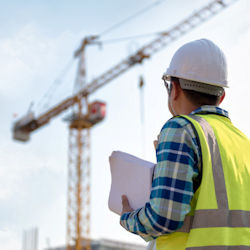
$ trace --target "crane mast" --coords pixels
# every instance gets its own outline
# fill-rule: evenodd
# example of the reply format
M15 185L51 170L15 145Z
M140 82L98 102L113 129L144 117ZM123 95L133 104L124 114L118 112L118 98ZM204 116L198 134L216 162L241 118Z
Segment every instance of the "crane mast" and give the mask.
M14 139L22 141L28 141L32 132L49 123L50 120L69 108L73 107L73 112L68 119L69 123L69 147L68 182L68 197L67 220L67 250L75 249L80 250L84 249L91 250L90 239L90 128L105 117L105 104L101 102L88 103L88 96L103 86L134 66L141 63L166 46L186 33L209 19L237 0L214 0L205 6L167 31L160 33L158 37L138 50L133 54L129 56L92 81L88 85L86 82L85 51L86 45L97 42L98 36L93 36L85 38L81 46L75 53L75 57L80 57L75 88L75 93L70 97L64 100L41 115L36 118L31 112L19 120L15 122L13 129L13 135Z
M67 215L67 232L66 236L67 242L67 250L71 250L74 245L76 250L91 250L90 233L90 129L93 124L86 118L89 114L89 105L87 95L83 99L78 90L85 88L86 82L85 47L95 39L94 37L88 37L83 40L81 48L75 53L75 57L80 57L76 79L74 88L74 92L76 92L77 101L73 107L73 113L67 119L69 122L69 133L68 178L68 192Z

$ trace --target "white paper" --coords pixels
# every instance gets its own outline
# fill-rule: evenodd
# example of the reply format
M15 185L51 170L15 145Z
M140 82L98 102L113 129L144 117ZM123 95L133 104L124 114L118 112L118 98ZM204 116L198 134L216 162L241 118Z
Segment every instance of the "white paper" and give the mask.
M147 246L146 250L156 250L156 240L152 240L152 242L151 240Z
M128 198L130 205L133 209L137 209L143 207L149 200L151 190L153 170L155 164L141 159L132 155L119 151L114 151L109 158L111 175L111 186L108 205L110 210L120 215L121 215L122 207L121 197L124 193Z

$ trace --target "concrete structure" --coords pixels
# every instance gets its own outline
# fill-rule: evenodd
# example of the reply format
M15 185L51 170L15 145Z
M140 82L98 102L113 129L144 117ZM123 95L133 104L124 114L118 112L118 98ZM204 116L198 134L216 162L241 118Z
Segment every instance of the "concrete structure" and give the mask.
M145 250L146 248L146 246L128 243L118 241L103 239L99 239L101 240L92 240L91 243L91 250ZM62 247L46 249L47 250L66 250L66 247L64 246ZM84 242L82 242L83 250L84 250ZM74 250L73 247L72 250Z

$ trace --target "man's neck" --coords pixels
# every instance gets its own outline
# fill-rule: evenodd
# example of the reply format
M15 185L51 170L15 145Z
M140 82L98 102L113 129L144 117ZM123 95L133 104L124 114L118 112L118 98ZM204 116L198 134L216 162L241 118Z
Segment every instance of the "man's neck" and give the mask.
M189 102L183 102L180 106L178 113L183 115L187 115L191 113L193 111L200 107L199 105L194 105Z

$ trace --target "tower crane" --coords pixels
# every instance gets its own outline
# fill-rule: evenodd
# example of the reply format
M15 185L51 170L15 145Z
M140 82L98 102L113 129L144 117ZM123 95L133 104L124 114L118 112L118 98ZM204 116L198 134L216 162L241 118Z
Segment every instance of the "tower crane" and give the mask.
M91 250L90 233L90 158L89 154L90 146L90 128L104 119L106 111L106 104L99 101L88 103L88 96L90 95L134 66L142 63L145 59L149 59L152 55L165 47L186 33L209 19L237 0L213 0L205 6L191 15L187 18L168 30L160 33L157 38L153 40L129 56L89 83L86 83L86 74L84 53L86 46L97 42L99 36L91 36L84 39L81 46L75 53L75 57L80 57L75 87L77 91L70 97L62 101L36 118L31 111L13 124L13 139L25 142L29 140L31 133L47 124L54 118L69 108L73 107L73 113L68 117L70 133L69 138L69 156L68 179L68 197L67 220L67 250L75 249L80 250L84 249Z

